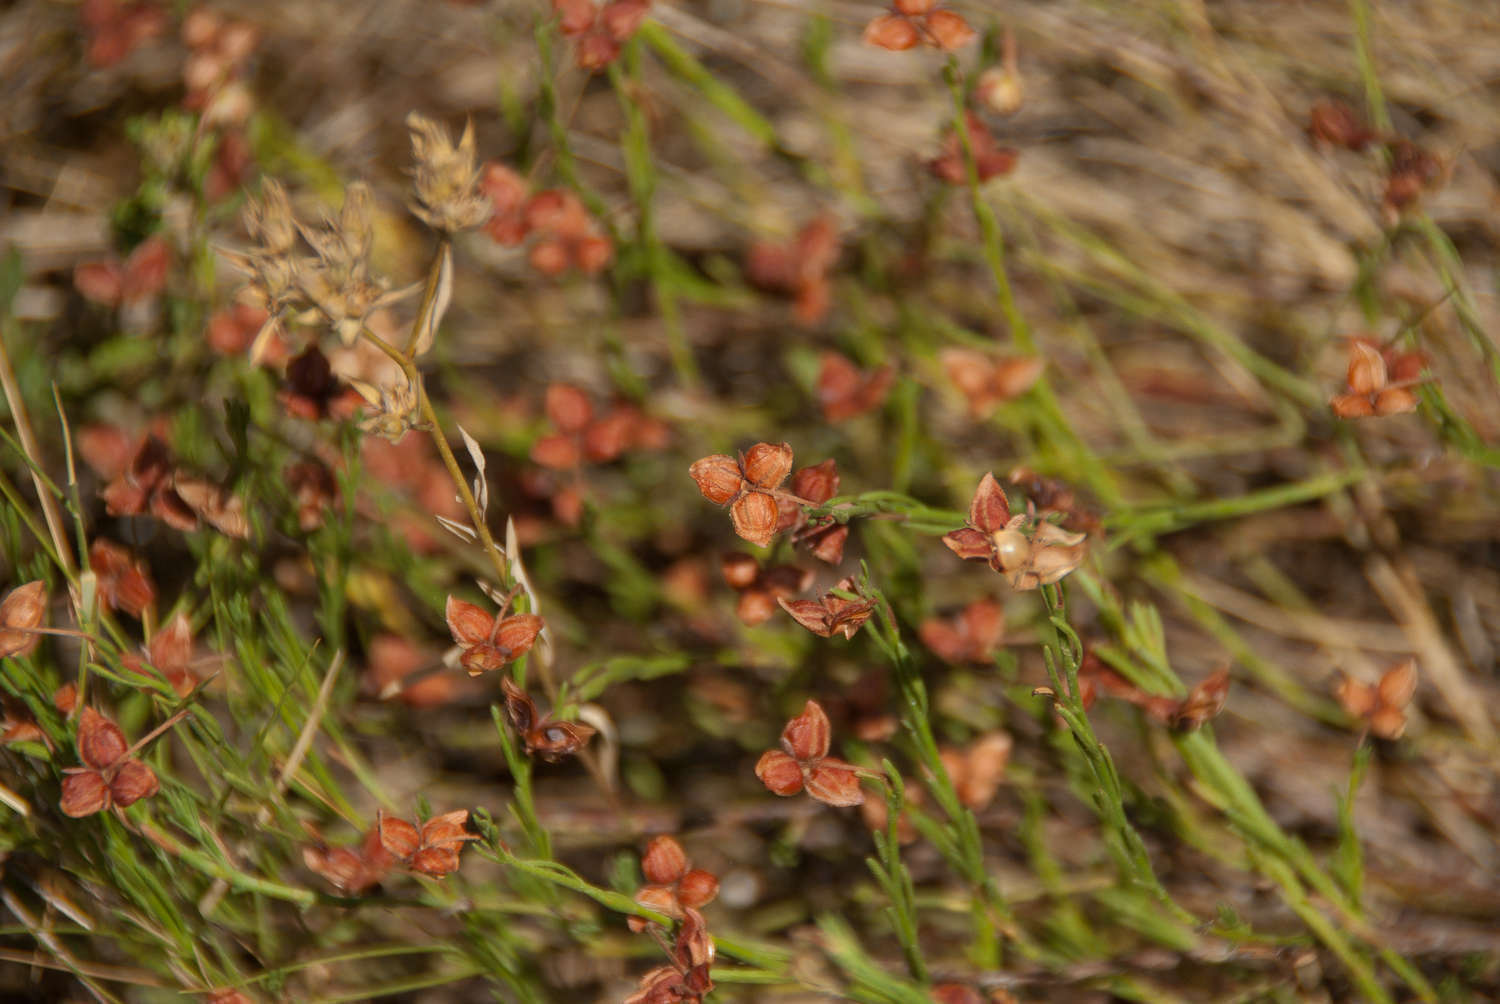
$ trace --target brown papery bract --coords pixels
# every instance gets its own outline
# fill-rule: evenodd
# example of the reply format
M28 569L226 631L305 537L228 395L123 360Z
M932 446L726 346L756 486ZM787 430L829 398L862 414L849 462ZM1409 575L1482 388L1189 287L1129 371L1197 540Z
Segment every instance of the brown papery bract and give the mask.
M1229 689L1230 673L1227 667L1216 671L1192 688L1188 695L1171 713L1169 721L1174 728L1187 731L1195 730L1218 715L1225 705Z
M554 761L575 753L585 745L597 731L592 727L581 723L554 720L548 715L541 715L531 697L507 676L501 680L505 699L505 708L508 722L521 739L523 747L528 755L539 755L545 760Z
M867 373L863 372L845 357L835 352L824 352L821 358L820 371L817 386L817 396L825 418L828 422L842 422L879 408L887 396L894 381L894 369L887 364Z
M107 608L121 611L135 618L140 618L144 610L155 602L155 588L144 563L134 559L126 548L101 536L90 545L89 566L98 578L98 588L101 601Z
M837 633L850 640L873 613L876 601L869 599L847 599L831 591L818 600L792 600L778 598L779 605L800 624L820 637L829 637ZM845 578L835 585L835 590L857 593L852 578Z
M918 630L919 636L925 645L941 658L952 663L972 662L983 663L991 659L1004 636L1004 610L1000 604L992 600L982 599L969 604L955 615L946 619L931 618L922 622Z
M532 614L525 614L492 616L479 607L450 595L447 600L445 618L454 640L461 650L460 663L472 677L496 669L524 655L529 651L543 627L542 617Z

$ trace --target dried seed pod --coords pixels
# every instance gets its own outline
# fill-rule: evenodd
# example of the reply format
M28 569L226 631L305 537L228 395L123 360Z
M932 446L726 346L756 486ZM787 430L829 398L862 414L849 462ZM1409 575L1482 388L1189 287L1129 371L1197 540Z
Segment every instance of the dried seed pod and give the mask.
M159 782L153 771L141 761L131 758L120 764L114 776L109 782L109 790L114 803L121 807L127 807L140 799L152 796L159 791Z
M111 804L111 793L108 785L99 773L92 770L65 776L62 782L62 793L59 805L65 815L75 818L80 818L106 810Z
M826 714L817 702L808 700L802 713L788 721L781 738L782 749L766 751L758 761L755 770L757 777L776 795L790 796L805 788L812 797L829 805L841 807L861 804L864 800L857 769L844 761L827 755L831 738L831 730Z
M703 869L689 869L678 882L678 899L685 908L700 908L716 898L720 883L715 875Z
M46 589L43 580L35 580L11 589L0 602L0 657L23 657L30 654L39 642L41 636L33 631L41 626L47 603Z
M1175 728L1189 731L1197 729L1220 713L1226 702L1230 680L1230 670L1226 667L1216 671L1195 686L1184 700L1173 709L1170 715L1170 724Z
M1351 150L1361 150L1377 137L1359 114L1346 103L1335 100L1324 100L1315 103L1309 111L1308 132L1314 140Z
M831 740L831 726L826 714L817 702L808 700L800 714L788 721L781 736L781 744L788 754L800 761L819 759L827 755Z
M921 41L920 33L914 25L905 17L893 14L880 15L867 24L863 36L865 43L892 51L903 51L916 47Z
M1364 340L1354 339L1349 342L1349 360L1346 378L1350 392L1357 394L1369 394L1384 388L1388 381L1387 367L1384 358L1377 347Z
M939 49L951 52L970 44L977 38L977 34L964 18L956 12L940 9L927 14L926 27L933 42Z
M688 859L680 844L671 836L658 836L651 841L641 859L642 871L648 882L660 885L671 885L677 882L686 874L688 867Z
M421 833L414 824L398 818L388 816L382 811L377 814L377 830L382 847L393 857L403 860L409 859L422 845Z
M841 422L878 408L884 401L894 381L894 370L888 365L881 366L869 374L863 373L844 356L833 352L826 352L822 354L817 387L817 397L825 419L830 422Z
M85 766L97 771L107 770L124 756L128 747L123 733L118 726L91 707L85 707L79 717L77 745L79 755Z
M717 505L726 505L735 498L741 490L744 480L739 467L733 458L723 455L714 455L697 460L690 469L690 473L705 498Z
M820 637L830 637L837 632L849 640L874 612L875 601L868 599L849 600L830 592L817 600L789 600L778 597L779 605L800 624ZM837 583L834 589L850 592L856 592L852 578L846 578Z
M634 895L634 901L644 907L674 918L681 916L682 909L679 899L670 885L654 884L641 887ZM650 922L645 917L633 916L627 919L627 926L633 931L638 932L646 929Z
M794 795L803 788L803 774L801 766L789 755L779 750L769 750L764 753L756 764L755 773L768 789L778 795L787 796Z
M758 443L736 460L724 455L714 455L696 460L689 471L704 497L718 505L729 505L732 522L739 537L761 546L768 546L773 538L779 521L779 509L775 494L790 472L793 455L789 444Z
M520 614L508 616L492 616L481 608L449 595L445 609L445 618L455 642L462 650L459 662L472 677L496 669L526 654L531 648L544 625L542 617L532 614Z
M760 576L760 565L751 555L736 552L724 555L721 561L722 574L727 584L738 591L750 588Z
M155 602L155 588L143 563L132 559L130 552L121 545L102 537L96 539L90 547L89 566L98 578L98 588L101 601L107 607L140 619L144 610Z
M586 724L550 720L550 716L539 716L534 703L509 677L502 679L507 717L513 729L521 738L523 747L528 755L539 754L546 760L554 761L580 750L597 731Z

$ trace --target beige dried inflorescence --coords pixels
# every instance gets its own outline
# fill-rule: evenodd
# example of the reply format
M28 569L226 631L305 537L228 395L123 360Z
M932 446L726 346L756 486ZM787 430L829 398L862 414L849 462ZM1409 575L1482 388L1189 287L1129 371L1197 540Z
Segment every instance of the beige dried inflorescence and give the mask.
M281 330L281 313L297 299L296 266L297 226L285 188L274 179L268 178L262 183L262 200L247 199L241 221L254 244L243 254L228 253L228 257L235 266L250 276L249 287L265 308L267 316L251 343L250 359L253 364L265 358Z
M315 253L315 259L303 259L295 270L299 290L324 317L344 344L351 345L357 340L371 313L404 297L406 292L389 293L384 281L374 277L369 265L374 239L372 195L368 184L356 182L347 189L343 206L337 220L327 214L319 227L296 224L303 238Z
M360 380L350 379L348 384L373 408L359 424L359 428L368 434L378 435L393 443L399 442L408 430L420 424L419 404L416 386L409 380L376 386Z
M449 234L482 226L493 213L493 202L477 187L480 177L472 122L467 123L458 143L454 145L443 126L413 111L407 118L406 123L411 132L413 155L415 163L413 186L416 200L409 206L413 213L434 229Z

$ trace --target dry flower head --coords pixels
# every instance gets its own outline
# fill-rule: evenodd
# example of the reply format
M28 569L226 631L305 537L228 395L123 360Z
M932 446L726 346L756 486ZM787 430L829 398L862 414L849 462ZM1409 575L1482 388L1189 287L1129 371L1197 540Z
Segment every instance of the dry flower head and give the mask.
M598 6L591 0L551 0L561 33L575 42L575 61L580 68L592 71L600 70L619 57L624 43L632 37L651 10L649 0L617 0Z
M773 616L779 599L794 597L808 588L814 577L812 571L789 565L781 565L763 568L755 558L748 554L734 553L724 555L721 561L721 570L725 580L738 594L736 613L741 622L749 626L761 625Z
M636 901L642 905L676 919L683 918L685 909L698 909L717 897L719 885L717 877L705 870L693 868L681 846L672 836L661 835L651 840L642 856L641 867L647 882L635 894ZM627 923L632 931L643 931L649 923L644 917L632 916Z
M523 747L528 755L540 755L544 760L555 761L578 752L597 732L592 726L575 722L553 720L550 715L540 715L533 699L508 676L501 680L506 717L514 732L521 738Z
M817 389L817 397L825 419L830 422L842 422L878 408L884 402L894 381L894 369L888 365L883 365L868 373L861 371L843 355L835 352L824 352L821 358Z
M114 723L92 708L85 706L80 713L77 735L77 748L83 767L65 769L60 807L64 814L75 818L87 816L116 807L127 807L137 801L155 794L159 789L159 782L151 768L134 757L122 731Z
M878 16L866 25L863 37L866 44L894 51L904 51L923 44L950 52L970 44L977 38L977 34L964 18L955 12L937 7L934 0L895 0L889 13Z
M967 560L986 560L994 570L1003 574L1014 590L1029 590L1058 581L1081 565L1086 549L1086 534L1070 532L1051 522L1037 519L1029 513L1012 516L1005 494L992 474L985 473L971 502L967 525L944 536L943 541L956 555Z
M1347 713L1366 722L1370 732L1382 739L1393 740L1403 736L1407 724L1406 709L1414 695L1418 679L1416 659L1407 658L1389 667L1374 686L1364 683L1342 673L1335 686L1335 696Z
M101 604L107 609L120 611L139 620L145 609L155 602L155 589L144 562L135 559L125 547L100 536L89 547L89 567L96 577Z
M1415 411L1418 403L1415 393L1410 388L1421 381L1421 374L1428 362L1426 354L1420 351L1399 351L1392 345L1383 346L1370 336L1355 336L1347 339L1348 363L1346 374L1346 392L1331 399L1330 404L1335 415L1345 419L1399 414Z
M542 618L535 614L491 615L479 607L450 595L447 600L445 618L455 642L462 649L459 662L472 677L496 669L526 654L531 648L543 626Z
M1041 377L1045 364L1041 357L1028 356L996 357L976 350L952 348L941 351L939 358L949 378L966 399L971 417L977 420L989 417L1005 402L1013 400L1032 388Z
M803 226L788 245L759 240L750 246L746 262L746 273L751 282L765 289L790 294L794 300L794 316L803 325L814 325L823 319L831 303L831 290L828 274L838 257L839 243L836 220L824 213Z
M185 613L179 612L153 634L146 648L146 656L150 667L173 688L179 697L186 697L198 683L190 670L193 645L191 622ZM125 666L134 672L144 674L148 672L140 657L133 653L128 653L121 658Z
M805 789L816 800L838 807L858 805L864 801L864 793L860 787L858 769L845 761L828 755L831 742L831 725L819 702L808 700L801 714L789 720L782 733L779 750L769 750L761 756L755 767L756 775L769 790L780 796L792 796Z
M930 618L922 622L918 630L919 637L926 646L942 659L951 663L985 663L991 660L995 651L1003 640L1005 627L1004 609L998 602L982 598L967 605L955 615L944 619Z
M820 637L829 637L841 633L846 640L851 639L872 614L875 608L875 600L864 598L848 599L837 592L848 592L860 597L852 576L838 581L833 590L816 600L789 600L778 598L779 605L800 624Z
M298 232L314 252L314 257L299 259L294 274L298 290L319 312L344 345L352 345L357 341L372 313L404 297L404 292L388 293L385 282L373 276L370 263L374 240L373 195L367 183L355 182L346 189L343 205L337 218L326 213L318 226L296 223Z
M966 111L964 122L964 137L951 127L945 134L940 154L929 163L929 169L934 176L951 185L964 185L968 183L968 166L963 141L965 135L974 159L976 175L980 183L1012 172L1020 155L1014 148L1000 145L981 118L972 111Z
M441 878L458 870L460 854L465 842L478 838L464 830L469 813L467 809L459 809L430 818L419 827L399 818L386 816L383 811L378 814L376 828L381 845L387 854L412 871L435 878Z
M1003 778L1013 744L1011 737L1006 732L996 731L981 735L964 749L949 748L941 751L940 757L962 804L976 811L987 807L993 799Z
M171 263L171 247L161 235L147 238L135 247L123 262L116 260L78 265L74 274L75 287L85 298L109 307L129 307L153 299L164 289Z
M307 867L324 878L339 891L348 895L359 895L381 882L396 862L384 847L378 822L368 830L357 850L346 847L329 847L309 824L303 823L316 842L303 848L303 860Z
M779 521L778 490L791 471L793 452L788 444L758 443L737 459L724 455L711 455L694 462L689 472L705 498L719 506L728 506L735 531L743 539L763 547L771 543Z
M457 145L452 142L446 130L438 123L414 111L406 119L412 142L414 200L410 206L412 212L432 228L448 234L479 227L489 219L494 206L478 186L480 170L477 164L473 121L467 122Z

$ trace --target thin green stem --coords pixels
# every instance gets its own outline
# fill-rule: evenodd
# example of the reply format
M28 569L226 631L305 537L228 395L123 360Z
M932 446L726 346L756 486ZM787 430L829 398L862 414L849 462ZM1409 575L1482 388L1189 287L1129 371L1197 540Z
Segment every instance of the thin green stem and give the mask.
M1373 53L1372 40L1371 10L1368 0L1349 0L1355 27L1355 57L1365 94L1367 110L1371 124L1377 132L1388 133L1391 129L1391 122Z
M953 128L963 151L967 184L972 210L981 233L983 252L996 287L1001 312L1005 319L1016 347L1025 354L1035 355L1038 350L1034 336L1016 301L1007 270L1004 238L993 209L983 196L973 142L969 132L962 74L955 59L950 58L944 71L953 101ZM1078 435L1067 420L1055 395L1044 377L1029 392L1038 406L1037 424L1054 446L1061 451L1074 468L1070 475L1084 479L1101 500L1110 505L1118 504L1122 499L1112 473Z
M668 252L661 243L655 227L655 201L656 176L646 118L636 94L642 86L640 72L641 52L638 40L632 40L626 47L623 61L629 69L622 69L619 60L609 65L609 77L618 99L626 123L621 142L628 183L637 212L636 244L652 287L668 339L673 366L681 383L689 389L699 386L701 378L680 314L675 283L668 262Z

